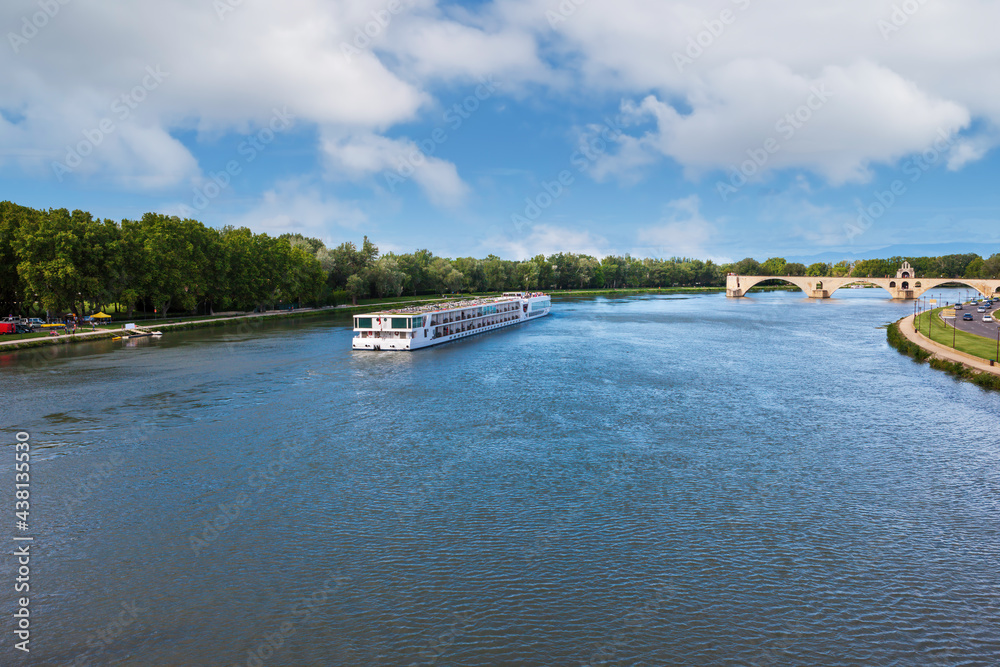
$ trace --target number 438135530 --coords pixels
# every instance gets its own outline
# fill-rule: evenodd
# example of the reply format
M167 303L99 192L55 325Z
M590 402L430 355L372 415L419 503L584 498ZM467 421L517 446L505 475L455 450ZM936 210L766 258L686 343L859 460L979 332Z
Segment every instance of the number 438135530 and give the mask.
M16 472L15 477L16 515L19 520L23 521L27 521L29 506L29 499L30 495L29 486L30 478L29 474L30 468L30 446L28 442L16 442Z

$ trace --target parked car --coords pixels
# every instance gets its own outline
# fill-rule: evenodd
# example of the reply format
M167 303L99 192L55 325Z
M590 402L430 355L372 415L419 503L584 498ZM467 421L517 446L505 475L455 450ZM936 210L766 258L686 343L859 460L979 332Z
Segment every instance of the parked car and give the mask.
M970 313L965 313L962 319L965 321L971 321L974 319L972 314Z

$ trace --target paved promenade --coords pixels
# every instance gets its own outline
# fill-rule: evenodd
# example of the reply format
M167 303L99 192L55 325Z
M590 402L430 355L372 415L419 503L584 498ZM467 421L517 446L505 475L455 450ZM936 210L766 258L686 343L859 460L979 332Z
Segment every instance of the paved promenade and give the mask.
M911 342L933 353L935 357L954 362L959 362L975 370L1000 376L1000 366L990 366L989 361L944 346L928 338L914 329L914 315L905 318L899 322L899 332Z
M345 304L338 306L329 306L321 308L298 308L294 310L274 310L261 313L252 313L205 319L195 319L169 323L159 323L147 320L136 324L139 328L155 330L162 330L194 323L199 325L207 323L226 321L236 321L247 318L261 318L290 315L320 311L334 311L338 310L365 307L349 304ZM37 344L41 342L58 343L70 340L78 340L94 337L98 339L107 338L109 334L116 335L126 330L117 328L108 328L92 330L80 327L76 334L68 334L56 336L48 336L6 341L0 341L0 350L5 346L18 346L27 343ZM371 304L372 309L380 309L388 306L413 304L412 300ZM449 301L450 298L439 298L421 299L420 302Z

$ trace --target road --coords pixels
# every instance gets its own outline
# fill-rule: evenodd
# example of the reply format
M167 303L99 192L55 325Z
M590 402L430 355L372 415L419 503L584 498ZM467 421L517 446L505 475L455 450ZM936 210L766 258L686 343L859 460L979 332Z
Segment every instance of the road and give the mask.
M952 326L952 322L957 322L957 326L958 330L991 339L995 339L997 335L998 327L996 320L998 310L1000 310L1000 305L996 305L989 310L994 319L992 323L983 322L982 319L986 313L978 313L978 306L971 306L968 304L963 304L963 310L956 311L957 316L956 320L944 320L948 326ZM970 313L975 317L973 321L962 320L962 316L966 313Z

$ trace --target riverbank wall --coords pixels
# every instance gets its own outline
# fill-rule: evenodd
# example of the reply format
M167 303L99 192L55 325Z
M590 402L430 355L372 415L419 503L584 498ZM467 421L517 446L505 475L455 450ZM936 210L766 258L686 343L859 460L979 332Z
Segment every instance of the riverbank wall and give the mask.
M944 346L928 338L914 329L914 316L911 315L887 326L887 339L890 345L903 354L912 358L919 363L928 363L932 368L942 371L986 389L1000 391L1000 366L991 366L989 361Z

